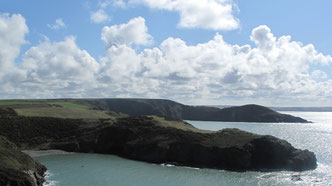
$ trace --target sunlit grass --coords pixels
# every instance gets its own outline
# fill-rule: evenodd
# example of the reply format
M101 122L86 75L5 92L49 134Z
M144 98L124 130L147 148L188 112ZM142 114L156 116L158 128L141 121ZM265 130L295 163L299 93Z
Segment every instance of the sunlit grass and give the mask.
M152 115L148 117L152 117L156 122L155 124L162 127L169 127L179 129L181 130L194 132L201 133L214 133L213 131L198 129L189 124L188 124L181 120L168 120L163 117L153 116Z
M89 109L89 105L88 104L84 104L78 103L74 101L68 100L62 101L64 100L55 101L57 100L52 101L44 100L0 100L0 106L5 106L22 105L40 104L50 104L57 105L63 107L74 108Z
M46 102L47 104L51 104L58 105L62 107L73 108L88 109L89 109L89 105L85 104L78 103L70 101L55 101L53 102Z
M61 118L80 119L109 119L115 117L110 115L109 115L107 111L90 110L83 108L63 107L45 107L43 108L23 108L15 109L18 115L24 116L39 117L52 117Z
M47 102L40 101L36 101L20 100L0 100L0 106L8 106L13 105L28 104L40 104L45 103Z

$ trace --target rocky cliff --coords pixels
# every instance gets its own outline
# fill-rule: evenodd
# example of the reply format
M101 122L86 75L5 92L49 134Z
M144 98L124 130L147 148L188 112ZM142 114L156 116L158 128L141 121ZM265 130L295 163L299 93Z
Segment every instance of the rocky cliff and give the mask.
M301 171L316 168L316 159L314 153L296 149L287 142L271 136L263 136L254 134L236 129L226 129L216 132L199 132L192 130L183 130L170 127L157 126L154 118L145 116L146 117L136 117L124 118L120 120L115 124L107 127L100 131L97 140L93 142L97 145L93 149L94 152L116 154L133 159L156 163L175 162L178 164L189 166L214 168L239 171L250 170L261 170L265 169L272 170L284 170Z
M0 136L0 185L3 186L42 186L44 179L44 174L46 170L44 166L40 164L29 156L19 151L16 146L5 137Z
M166 163L173 162L182 165L223 169L240 171L249 170L285 170L302 171L316 168L316 158L314 153L304 150L300 150L293 147L286 141L270 136L258 135L234 129L226 129L216 132L200 130L180 120L164 117L148 116L125 117L114 119L85 120L73 119L47 118L13 116L5 116L0 118L0 135L4 135L21 147L27 149L56 149L75 152L89 152L109 154L115 154L124 157L137 160L156 163Z

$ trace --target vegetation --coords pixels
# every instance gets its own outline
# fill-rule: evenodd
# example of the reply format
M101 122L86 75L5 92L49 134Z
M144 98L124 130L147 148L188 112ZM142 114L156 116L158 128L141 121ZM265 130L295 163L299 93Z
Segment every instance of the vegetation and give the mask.
M46 103L42 101L36 101L20 100L0 100L0 106L5 106L18 105L25 104L23 105L28 104L37 104Z
M10 108L0 108L0 114L3 113L0 119L0 135L4 136L22 149L55 149L73 152L81 152L113 154L132 159L155 163L175 162L187 166L210 167L231 170L253 170L270 169L277 170L281 169L299 171L313 169L317 167L315 154L307 150L296 149L287 142L271 136L258 135L236 129L225 129L217 132L203 131L195 128L189 124L180 120L168 117L151 116L123 117L112 119L101 119L100 113L107 113L101 111L75 108L51 106L45 107L18 108L28 110L30 115L35 114L39 116L43 114L48 117L27 117L18 112L19 116ZM80 119L62 119L69 118L79 117ZM91 113L98 114L91 117ZM119 116L115 114L109 118ZM83 117L89 118L87 121ZM94 117L99 119L90 119ZM11 157L6 155L3 157ZM79 111L77 114L72 114Z
M156 99L81 99L79 103L85 103L90 105L94 108L101 110L111 110L115 112L120 112L132 116L152 115L163 116L184 120L214 121L241 122L262 122L279 123L288 122L307 123L309 122L301 118L279 113L265 107L258 105L247 105L222 109L214 107L202 106L196 106L184 105L170 100Z
M155 121L156 126L167 127L174 128L186 131L189 131L199 133L214 133L214 131L213 131L198 129L192 126L192 125L181 120L178 120L165 117L161 117L150 115L152 116L148 116Z
M18 115L22 116L41 117L51 117L62 118L81 119L109 119L115 117L113 116L115 115L108 111L88 110L88 109L69 107L48 107L44 108L23 108L15 109Z
M55 117L60 118L83 119L106 119L113 118L116 114L109 111L105 111L89 110L90 106L84 103L79 103L75 101L69 100L0 100L0 107L8 107L14 109L17 114L22 116L41 117Z
M184 105L170 100L152 99L57 99L55 100L4 100L0 101L0 107L9 107L15 109L19 115L28 116L58 117L65 118L96 118L100 117L102 119L109 118L108 114L103 111L112 111L118 113L123 113L130 116L155 115L184 120L217 121L238 122L270 122L274 123L285 122L309 123L307 120L289 115L279 113L265 107L257 105L248 105L221 109L214 107ZM64 109L52 108L54 107L60 107Z
M0 100L0 106L6 106L21 105L25 105L44 104L50 104L59 106L64 107L76 108L89 109L90 106L88 104L80 103L70 100L50 100L52 101L46 100Z
M62 107L73 108L88 109L89 109L90 106L87 104L78 103L73 101L54 101L50 102L46 102L49 104L57 105Z
M268 121L286 117L261 106L252 105L228 109L220 109L209 107L193 107L166 100L103 99L95 100L81 100L68 99L64 100L0 100L0 185L42 185L44 180L43 176L46 168L25 154L21 153L19 149L56 149L74 152L81 152L113 154L132 159L155 163L175 162L187 166L207 167L231 170L254 170L269 169L278 170L282 169L300 171L313 169L317 166L315 154L309 151L296 149L285 141L269 136L258 135L234 129L225 129L217 132L198 129L180 119L186 118L193 119L220 119L235 121L240 121L244 118L248 121ZM127 116L126 114L141 115L146 116ZM295 118L286 119L290 121Z
M43 176L46 171L46 167L40 164L27 155L19 151L16 146L5 137L1 136L0 137L0 185L11 185L24 186L41 185L45 181Z

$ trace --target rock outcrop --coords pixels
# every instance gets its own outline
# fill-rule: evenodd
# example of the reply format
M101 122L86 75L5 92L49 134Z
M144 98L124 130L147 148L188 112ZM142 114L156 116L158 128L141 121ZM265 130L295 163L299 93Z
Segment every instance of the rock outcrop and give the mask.
M119 120L116 124L106 127L100 131L96 144L95 152L112 154L116 154L136 160L158 163L176 162L178 164L189 166L214 168L221 169L241 171L248 170L283 170L302 171L316 168L316 159L315 154L306 150L302 151L294 148L286 141L270 136L258 135L236 129L226 129L216 132L196 132L155 125L155 121L149 117L133 117Z
M19 151L16 146L12 142L8 141L6 137L0 136L0 185L7 186L42 186L44 179L44 174L47 168L34 160L29 156Z

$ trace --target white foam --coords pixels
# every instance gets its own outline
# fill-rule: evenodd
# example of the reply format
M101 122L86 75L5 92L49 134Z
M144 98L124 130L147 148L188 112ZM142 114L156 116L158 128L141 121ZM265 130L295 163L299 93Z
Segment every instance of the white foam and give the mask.
M48 171L46 171L45 176L45 180L46 180L43 184L43 186L54 186L58 185L59 182L57 181L53 181L48 179L53 175L53 174Z
M164 163L160 164L163 166L170 167L174 167L175 165Z

